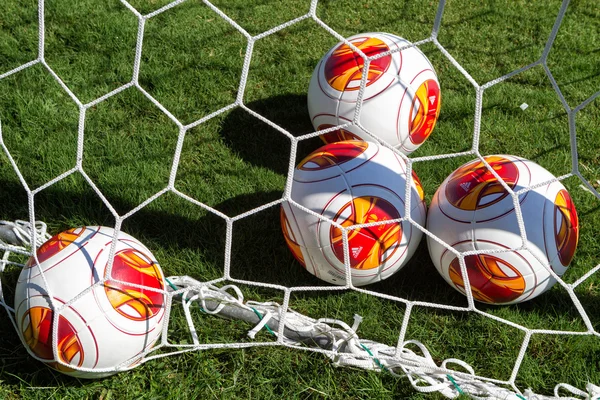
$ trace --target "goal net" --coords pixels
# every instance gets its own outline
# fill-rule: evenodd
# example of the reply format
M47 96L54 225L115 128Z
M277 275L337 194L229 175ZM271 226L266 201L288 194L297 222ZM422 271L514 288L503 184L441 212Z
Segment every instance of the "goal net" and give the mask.
M33 21L18 7L5 6L14 23L37 27L33 58L27 61L0 58L0 92L15 94L0 99L0 137L5 211L0 212L1 277L0 302L15 327L14 286L21 267L50 234L83 225L107 225L133 234L155 253L167 276L165 323L157 345L146 350L140 363L200 350L281 347L324 354L333 364L382 372L408 381L415 391L458 397L517 399L571 396L600 399L600 370L598 321L598 248L594 243L600 224L598 216L600 167L591 119L598 116L596 101L600 91L555 79L550 58L559 33L572 29L569 0L552 7L541 5L540 14L552 15L552 25L542 29L543 18L522 22L515 13L515 30L528 23L522 36L536 29L546 32L539 56L512 69L511 51L495 53L483 43L481 53L499 54L498 66L464 67L463 55L443 40L442 31L460 33L470 19L448 14L446 1L440 0L427 21L427 36L409 38L431 58L440 75L442 94L448 86L447 110L442 106L440 122L427 146L406 158L408 171L417 170L429 197L447 174L462 162L504 150L553 166L557 179L568 187L580 210L583 233L572 271L557 279L558 285L532 304L495 308L477 303L470 292L464 298L436 277L426 251L418 251L410 265L389 280L373 286L355 287L349 279L343 286L320 285L293 262L280 236L278 210L284 201L305 212L311 212L291 199L294 168L319 135L346 127L342 125L319 131L298 129L289 109L305 103L305 97L286 94L284 86L308 87L308 81L290 83L298 66L292 52L316 38L330 45L343 40L362 55L365 69L382 54L367 57L344 38L361 30L361 12L368 15L376 5L366 1L356 13L348 13L343 31L318 0L286 6L278 3L261 12L287 17L267 27L222 2L198 2L201 14L184 7L192 1L178 0L148 10L149 5L123 0L105 8L101 17L118 25L104 51L118 51L107 63L94 59L93 50L68 45L73 30L57 22L67 10L38 0ZM200 55L191 61L185 55L165 62L160 55L191 52L176 42L203 27L206 41L190 42ZM275 98L252 101L252 96L268 84L280 87ZM252 78L253 68L279 63L291 59L284 72L267 68L260 79ZM347 277L350 271L348 236L357 226L342 227ZM367 74L363 74L354 124L359 124ZM84 86L71 71L82 66L93 85ZM484 23L479 29L482 41L498 41ZM125 371L139 366L139 360L99 372ZM71 60L55 68L52 55L62 45L60 56ZM22 34L18 25L5 30L17 44ZM572 374L554 375L556 369L543 366L557 363ZM408 221L434 240L441 240L414 221ZM52 158L52 152L67 153L68 162ZM403 20L391 22L402 37ZM40 121L45 112L62 119ZM89 32L110 31L100 23ZM75 62L79 51L86 57L82 65ZM520 194L511 191L518 212ZM301 38L287 46L288 34ZM556 135L543 129L561 126ZM485 64L475 51L467 55ZM101 11L88 10L90 21ZM519 14L518 7L507 5L508 11ZM486 10L491 13L502 5L495 4ZM509 38L519 46L519 35ZM385 11L374 19L384 21ZM423 20L409 22L424 27ZM522 116L535 111L535 118ZM206 99L200 106L194 98ZM448 136L436 142L435 135Z

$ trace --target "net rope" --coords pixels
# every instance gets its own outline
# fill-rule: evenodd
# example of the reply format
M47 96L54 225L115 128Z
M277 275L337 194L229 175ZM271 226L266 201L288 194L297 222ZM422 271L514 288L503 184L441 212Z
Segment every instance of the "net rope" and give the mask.
M540 395L518 388L515 381L533 335L578 335L599 336L574 290L600 269L600 265L592 267L574 283L566 283L548 267L549 271L569 295L588 330L584 331L563 331L529 328L478 309L470 290L466 290L468 302L467 308L421 301L413 301L356 287L347 278L345 286L325 287L289 287L268 283L236 279L230 275L233 223L286 201L298 208L338 227L343 235L346 276L350 276L348 241L349 230L378 225L374 223L344 227L305 208L291 199L292 179L298 142L347 126L342 125L296 137L282 127L250 109L243 102L254 45L257 41L304 20L313 20L318 27L349 46L363 58L365 70L372 61L401 49L368 57L317 16L318 0L312 0L307 13L254 36L250 34L218 7L205 0L204 4L246 38L247 44L236 101L197 120L185 125L139 84L139 77L146 21L182 4L187 0L174 1L148 14L143 14L125 0L119 2L138 19L137 37L132 77L129 82L87 103L82 102L45 60L45 0L38 0L38 58L6 72L0 71L0 80L38 64L42 65L78 107L79 115L76 166L35 189L30 188L4 141L0 120L0 145L27 194L29 221L0 221L0 249L4 252L0 264L0 273L9 265L22 265L11 260L12 254L33 255L36 248L49 238L45 224L35 218L35 195L71 175L79 173L115 217L115 231L119 232L124 221L158 198L169 192L223 219L226 224L225 258L222 278L203 283L187 276L168 277L165 322L160 342L144 355L143 362L185 352L216 348L236 348L280 346L322 353L331 358L336 365L356 367L406 376L415 390L426 393L439 392L450 399L465 393L474 398L516 399L573 398L600 399L600 388L591 383L583 390L561 382L555 386L554 397ZM229 216L179 191L176 187L176 176L186 133L191 129L235 108L240 108L275 129L291 141L291 148L286 185L282 198L233 217ZM167 186L125 214L120 215L84 170L83 163L86 111L121 92L132 88L139 91L177 125L179 134ZM414 307L475 313L523 331L524 337L509 380L501 380L477 375L473 367L457 358L450 358L437 365L424 343L405 338ZM570 0L563 0L541 56L535 62L480 85L437 39L447 1L440 0L430 36L411 45L432 43L473 86L476 94L472 149L464 152L409 158L397 152L407 163L408 177L415 163L445 158L469 155L479 158L504 186L513 198L524 249L526 236L518 198L525 191L535 189L531 187L513 192L487 163L479 149L483 94L488 88L541 64L568 116L572 163L571 172L554 180L562 180L575 176L581 181L580 187L600 200L600 194L579 170L575 116L600 95L600 90L573 108L568 104L547 63L547 59L568 7ZM406 308L396 347L360 338L357 332L362 317L356 316L353 325L334 319L313 319L290 309L290 297L297 292L346 290L348 289L403 304ZM192 315L199 307L203 312L229 319L241 319L255 326L247 332L252 340L259 330L266 330L277 338L275 342L201 343ZM181 304L194 343L186 344L169 342L167 333L172 306ZM245 300L241 291L235 283L278 290L284 294L282 304L272 302L262 303ZM448 246L421 226L407 217L396 221L407 221L458 256L466 288L470 289L464 259L467 255L489 253L493 251L472 251L460 253ZM353 123L361 127L383 146L390 147L360 125L360 115L367 74L363 74ZM0 284L0 302L8 313L15 328L14 311L6 302ZM90 288L62 307L55 304L54 329L61 309L89 292ZM126 370L134 367L124 362L116 370ZM108 277L95 285L101 285L108 279L119 282L111 277L109 265ZM410 210L410 195L406 195L406 210ZM114 256L115 244L113 240L110 257ZM56 333L53 338L56 360Z

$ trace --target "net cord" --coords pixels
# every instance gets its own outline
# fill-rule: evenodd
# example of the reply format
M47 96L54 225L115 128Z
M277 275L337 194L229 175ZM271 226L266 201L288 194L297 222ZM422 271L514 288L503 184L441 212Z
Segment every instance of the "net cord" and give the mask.
M166 193L170 192L224 219L227 225L226 251L223 277L210 282L200 283L189 277L169 277L177 289L171 288L165 294L167 301L166 320L170 315L170 307L176 297L183 307L194 343L189 346L168 343L166 323L160 345L143 354L144 361L183 352L214 348L238 348L279 345L325 353L337 364L406 375L416 391L425 392L437 391L450 398L466 393L475 398L524 398L539 399L552 398L537 395L527 390L520 392L515 383L519 369L532 335L543 334L566 335L598 335L573 290L600 269L600 265L593 268L574 283L566 284L558 277L558 281L570 295L588 330L584 332L559 332L548 330L533 330L476 309L472 296L468 296L468 307L454 307L442 304L407 300L354 287L350 281L342 288L302 287L290 288L266 283L234 279L230 274L230 257L233 222L290 199L297 144L301 141L338 128L332 128L298 137L244 105L243 100L255 42L304 20L310 20L337 39L343 41L363 57L366 66L374 59L381 56L368 57L317 16L318 0L312 0L307 13L253 36L215 5L205 0L204 4L248 40L236 101L189 124L185 125L140 85L138 81L146 21L182 4L187 0L176 0L144 16L126 0L120 0L124 7L139 19L132 78L130 82L84 104L45 60L45 0L38 0L38 58L0 74L1 80L40 63L79 108L77 160L74 167L34 190L30 189L2 138L2 126L0 120L0 144L27 193L30 221L0 222L0 250L4 251L0 264L0 274L8 265L21 265L10 260L11 253L36 256L31 252L49 238L45 224L35 219L35 195L74 173L80 173L116 219L115 227L117 234L123 221ZM188 130L238 106L251 115L271 126L291 140L291 153L286 186L282 199L232 218L178 191L176 187L176 177L183 141ZM125 90L138 90L180 128L179 136L168 185L124 215L119 215L84 169L82 164L86 111ZM436 366L427 348L421 343L405 339L412 309L416 306L477 313L522 331L525 335L510 378L506 381L477 376L471 366L453 357ZM351 327L342 321L325 319L314 320L289 309L290 296L296 292L325 290L334 291L348 288L381 298L404 303L406 310L397 345L393 347L359 338L356 332L360 324L358 317ZM568 104L548 66L547 59L569 5L569 0L563 0L541 57L532 63L481 85L460 64L437 38L441 29L446 1L440 0L430 36L412 45L417 46L430 41L475 88L476 101L472 149L465 152L407 159L410 168L412 163L473 154L485 162L479 151L479 134L483 98L485 90L535 66L541 65L568 115L572 157L572 173L556 179L561 180L574 174L582 181L581 187L600 200L600 195L594 185L579 172L575 116L600 95L600 90L573 108ZM260 331L266 330L278 337L276 342L201 344L193 323L193 312L197 308L224 318L243 320L255 326L249 332L250 338L256 338ZM283 304L244 302L242 293L235 285L215 286L226 281L283 290ZM584 391L560 382L555 388L555 399L562 393L588 399L600 399L600 388L590 383ZM360 115L366 80L362 79L354 122L360 124ZM347 234L350 228L343 228L346 266L349 270ZM14 311L6 304L0 284L0 302L12 318ZM526 239L517 201L516 208L523 241ZM436 241L442 242L422 227L409 220L409 222ZM465 277L464 254L460 254L461 268ZM150 353L165 348L173 350L160 354ZM116 370L127 370L131 364L125 363ZM373 132L366 132L385 146ZM450 369L450 365L461 368L463 372ZM419 352L410 351L407 346L414 346ZM466 289L471 289L467 278Z

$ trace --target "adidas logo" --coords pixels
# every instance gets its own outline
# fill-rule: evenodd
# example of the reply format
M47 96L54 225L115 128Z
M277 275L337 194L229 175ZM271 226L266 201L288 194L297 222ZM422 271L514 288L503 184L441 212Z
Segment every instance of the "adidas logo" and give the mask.
M430 96L429 98L431 105L433 105L436 99L436 96L434 95Z
M460 186L466 193L469 190L471 183L472 182L465 182L460 184Z
M362 250L364 248L361 246L357 247L353 247L351 250L353 258L355 258L356 259Z

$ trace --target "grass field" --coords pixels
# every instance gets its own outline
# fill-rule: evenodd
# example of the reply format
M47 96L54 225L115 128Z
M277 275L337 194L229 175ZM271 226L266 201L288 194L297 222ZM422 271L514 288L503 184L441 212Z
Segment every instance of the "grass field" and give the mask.
M406 380L381 373L335 368L323 355L277 348L195 352L148 362L132 371L97 381L78 380L56 373L27 355L4 312L0 316L0 399L243 398L439 398L416 393ZM236 101L246 49L246 39L202 2L188 0L146 21L139 84L183 124L191 123ZM281 197L286 182L291 141L271 127L237 107L187 131L175 187L189 196L232 217ZM124 214L168 185L179 130L175 123L135 88L130 88L89 109L86 113L83 168L119 214ZM133 13L117 0L54 0L45 3L45 60L84 105L132 80L138 22ZM539 59L561 6L560 1L449 0L446 6L439 34L439 41L480 85ZM40 63L0 80L0 119L3 139L31 190L76 166L79 113L76 104ZM541 65L484 91L479 150L484 154L512 154L529 158L559 176L572 171L568 115ZM256 41L243 98L247 106L296 136L313 132L305 102L310 76L320 57L338 41L310 18ZM167 275L190 275L202 281L223 276L226 225L224 220L169 192L125 220L122 228L150 247ZM475 314L414 308L406 337L425 342L437 362L454 356L470 363L479 375L509 379L524 333ZM573 108L600 90L600 6L592 0L579 0L570 4L547 61L567 104ZM290 286L316 286L322 284L295 261L281 236L278 207L273 207L234 222L231 256L231 277ZM587 382L600 383L600 339L596 336L533 336L518 376L517 386L549 394L556 383L565 382L583 388ZM390 32L414 41L430 37L438 2L344 0L319 2L316 15L343 36L370 31ZM434 134L411 157L461 152L472 148L476 89L432 43L421 46L438 73L444 101ZM351 324L354 313L364 316L359 336L395 346L405 310L403 304L352 291L297 293L289 306L311 317L339 318ZM114 216L78 172L35 195L35 215L54 232L81 225L115 225ZM38 57L38 21L36 0L4 0L0 2L0 75ZM388 280L368 287L377 292L409 299L466 306L465 298L445 283L433 268L424 241L409 264ZM504 307L480 306L486 312L532 328L586 331L585 325L566 292L557 284L550 292L524 304ZM571 284L600 262L600 201L581 187L577 176L563 180L575 202L581 225L578 253L563 279ZM220 0L212 2L253 36L309 12L309 0ZM583 177L600 187L600 103L598 98L576 114L578 165ZM28 219L27 195L4 152L0 157L0 220ZM202 342L247 342L248 324L199 315ZM418 162L414 167L424 186L427 202L447 175L474 156ZM575 290L598 332L600 325L600 275L596 273ZM246 299L282 302L283 293L241 284ZM170 333L171 341L190 341L181 312L175 308ZM166 0L129 1L143 15L170 3ZM5 295L11 300L18 269L10 266L2 276ZM317 138L300 142L297 160L319 146ZM262 331L258 340L274 340Z

